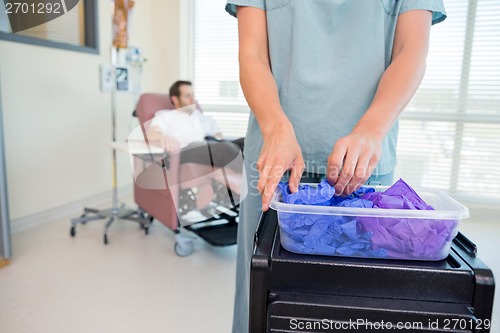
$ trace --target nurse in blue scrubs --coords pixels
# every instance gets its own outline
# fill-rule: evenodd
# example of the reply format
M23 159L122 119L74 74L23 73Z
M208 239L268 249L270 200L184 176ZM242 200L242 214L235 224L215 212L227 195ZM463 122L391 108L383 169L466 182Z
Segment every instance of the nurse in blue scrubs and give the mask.
M233 326L233 333L244 333L248 331L249 273L254 234L261 212L268 209L271 196L285 173L289 170L289 186L291 191L296 191L302 174L306 171L325 175L335 188L338 195L348 195L371 179L390 186L396 162L396 145L398 130L397 118L414 94L424 75L431 25L443 21L446 17L443 0L228 0L225 11L238 18L240 75L241 86L251 110L244 151L247 195L241 204L238 240L236 289Z

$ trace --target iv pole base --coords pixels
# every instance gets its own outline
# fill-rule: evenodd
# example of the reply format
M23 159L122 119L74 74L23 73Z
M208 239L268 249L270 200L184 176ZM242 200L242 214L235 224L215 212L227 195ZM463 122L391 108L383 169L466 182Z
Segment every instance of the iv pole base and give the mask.
M153 221L148 217L146 213L141 210L132 210L122 206L122 207L114 209L113 208L101 210L90 208L84 208L83 214L78 218L71 219L70 237L76 237L76 226L79 224L85 224L90 221L108 219L104 229L104 236L103 238L104 244L108 244L108 230L115 220L119 219L122 220L126 220L138 223L142 229L144 229L146 234L148 235L149 227Z

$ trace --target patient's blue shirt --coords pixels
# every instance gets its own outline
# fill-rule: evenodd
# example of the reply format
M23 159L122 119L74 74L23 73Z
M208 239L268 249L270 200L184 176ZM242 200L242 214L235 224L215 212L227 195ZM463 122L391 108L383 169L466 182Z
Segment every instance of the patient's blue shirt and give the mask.
M229 0L225 8L231 15L236 16L236 6L251 6L266 10L270 58L272 70L278 89L281 106L293 126L306 163L307 171L325 174L327 159L337 139L348 134L366 111L375 95L380 78L390 63L395 31L398 15L411 10L428 10L433 12L432 24L438 23L446 18L443 0ZM395 168L398 127L397 121L383 142L383 155L373 175L385 175ZM258 160L263 142L256 118L251 113L245 143L244 157L254 162Z

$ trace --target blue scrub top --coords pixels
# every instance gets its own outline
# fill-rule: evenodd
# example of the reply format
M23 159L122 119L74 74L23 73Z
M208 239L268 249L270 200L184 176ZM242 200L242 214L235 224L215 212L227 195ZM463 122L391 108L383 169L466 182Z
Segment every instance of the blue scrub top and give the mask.
M225 11L236 17L236 6L251 6L266 10L269 49L272 72L277 85L281 106L292 124L309 172L325 173L328 158L337 140L350 132L369 107L375 95L379 80L390 63L395 32L398 15L411 10L428 10L433 12L432 24L443 21L446 17L443 0L228 0ZM386 175L394 170L396 162L396 144L398 132L397 121L383 142L382 157L373 175ZM244 157L254 162L258 159L264 142L255 116L251 113L245 143Z

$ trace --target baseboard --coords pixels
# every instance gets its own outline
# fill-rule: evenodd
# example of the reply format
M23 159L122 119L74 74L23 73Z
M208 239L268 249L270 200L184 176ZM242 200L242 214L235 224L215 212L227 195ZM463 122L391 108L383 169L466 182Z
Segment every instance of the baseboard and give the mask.
M2 268L8 265L9 265L10 261L7 259L1 258L0 256L0 268Z
M16 219L11 221L10 226L11 234L15 234L68 216L77 216L82 213L83 207L99 207L111 203L111 191L106 191L84 199L54 208L29 216ZM120 200L131 195L133 189L132 184L118 188L118 197Z

